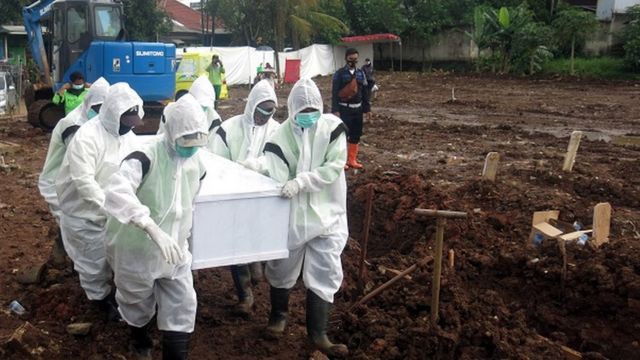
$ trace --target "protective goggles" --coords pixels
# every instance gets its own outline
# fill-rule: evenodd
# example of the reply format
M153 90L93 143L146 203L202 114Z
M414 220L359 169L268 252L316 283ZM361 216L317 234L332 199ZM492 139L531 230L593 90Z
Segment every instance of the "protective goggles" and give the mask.
M208 134L197 132L199 133L188 134L181 137L176 140L177 144L182 147L192 147L205 146L208 142Z
M260 114L266 117L268 116L268 117L272 116L275 112L276 110L274 106L270 111L263 109L258 106L256 109Z

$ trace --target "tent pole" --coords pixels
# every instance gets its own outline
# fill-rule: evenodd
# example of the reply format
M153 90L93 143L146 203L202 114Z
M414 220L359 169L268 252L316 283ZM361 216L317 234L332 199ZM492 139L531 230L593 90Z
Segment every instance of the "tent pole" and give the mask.
M403 50L402 43L400 40L399 44L400 54L400 72L404 71L403 70Z
M391 70L393 73L394 69L394 61L393 46L393 42L390 42L390 46L391 52L390 50L391 60Z

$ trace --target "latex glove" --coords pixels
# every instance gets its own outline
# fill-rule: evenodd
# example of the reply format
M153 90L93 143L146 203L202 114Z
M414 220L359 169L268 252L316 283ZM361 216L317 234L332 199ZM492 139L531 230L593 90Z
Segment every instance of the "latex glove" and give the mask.
M290 199L297 195L300 190L299 184L294 180L288 180L284 185L282 189L281 196Z
M163 256L165 260L168 264L174 265L180 262L184 257L184 255L177 243L156 224L153 222L148 224L144 229L147 233L160 249Z

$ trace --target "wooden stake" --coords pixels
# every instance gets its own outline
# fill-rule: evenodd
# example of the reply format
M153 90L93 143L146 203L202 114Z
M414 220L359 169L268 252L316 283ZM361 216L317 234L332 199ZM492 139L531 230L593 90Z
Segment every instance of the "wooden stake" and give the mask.
M448 253L448 264L450 269L453 270L455 269L455 262L454 264L455 258L455 253L453 249L450 249Z
M609 241L610 226L612 209L610 203L599 203L594 207L593 224L593 244L597 247Z
M582 131L574 131L571 135L570 140L564 162L562 170L566 172L571 172L574 165L576 156L580 143L582 135Z
M486 157L482 174L482 178L489 181L494 182L496 177L498 166L499 161L500 157L498 152L489 152Z
M350 307L349 310L350 311L358 306L363 304L379 294L394 284L401 279L414 271L419 267L418 262L400 273L393 278L388 281L365 296L360 300ZM423 261L425 265L434 259L428 258Z
M444 229L446 222L445 218L441 217L437 218L436 237L436 242L434 260L434 269L432 285L431 314L431 319L433 324L437 323L439 315L439 299L441 275L443 245L444 233Z
M372 208L374 192L374 184L369 184L368 188L365 217L364 222L363 234L363 238L361 246L361 254L359 272L359 288L362 293L364 291L365 275L364 277L365 269L365 262L367 254L368 242L370 230L372 212Z

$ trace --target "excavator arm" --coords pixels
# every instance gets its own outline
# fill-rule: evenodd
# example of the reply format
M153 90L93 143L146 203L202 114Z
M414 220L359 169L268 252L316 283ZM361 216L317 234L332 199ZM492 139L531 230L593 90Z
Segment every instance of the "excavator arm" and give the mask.
M46 52L42 33L42 29L39 22L41 19L51 12L52 5L56 0L39 0L32 4L23 8L22 12L24 24L28 39L28 45L42 76L41 82L50 87L52 86L52 82L49 63Z

